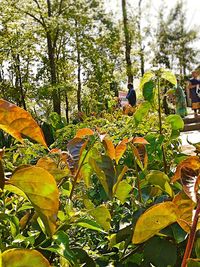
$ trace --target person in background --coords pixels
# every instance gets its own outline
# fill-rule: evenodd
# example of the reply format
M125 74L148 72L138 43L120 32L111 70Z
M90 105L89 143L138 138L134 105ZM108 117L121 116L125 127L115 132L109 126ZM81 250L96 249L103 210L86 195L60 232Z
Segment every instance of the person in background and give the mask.
M200 80L198 79L199 73L199 72L195 70L195 71L192 72L192 77L193 78L189 79L189 83L187 87L188 91L189 89L189 94L191 99L192 105L192 110L194 110L194 115L196 118L197 114L197 110L200 115L200 98L197 93L198 88L200 84Z
M133 108L136 104L136 93L135 91L132 83L128 83L127 89L128 87L128 90L129 88L128 93L126 97L128 100L129 103Z

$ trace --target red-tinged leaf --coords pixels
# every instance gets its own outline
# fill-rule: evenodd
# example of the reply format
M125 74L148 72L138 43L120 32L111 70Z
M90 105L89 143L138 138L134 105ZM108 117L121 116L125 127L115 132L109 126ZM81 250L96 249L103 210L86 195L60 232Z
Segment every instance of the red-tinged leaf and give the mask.
M178 211L176 205L172 202L165 202L153 206L144 212L139 218L136 224L133 236L132 243L137 244L142 243L150 238L156 234L158 234L160 230L164 229L164 228L173 223L177 221L178 215L177 216Z
M0 149L0 160L2 160L5 152L5 149Z
M18 141L23 142L23 138L22 135L24 135L32 139L46 147L47 147L42 130L40 128L36 122L29 113L21 108L2 99L0 99L0 128L8 133L18 140Z
M1 256L2 256L2 267L23 267L50 267L50 265L47 259L39 252L35 250L25 249L11 249L4 251Z
M31 217L32 216L30 212L28 212L30 211L26 212L26 214L21 218L19 222L20 228L22 230L24 230Z
M75 174L78 168L79 160L81 156L83 150L87 144L87 142L80 138L73 138L67 145L67 153L68 151L67 158L67 163L70 170L73 175Z
M197 156L191 156L189 157L181 162L181 163L178 164L176 171L174 175L171 180L172 184L173 183L181 178L181 169L184 167L192 168L195 171L200 169L200 158Z
M133 153L135 157L137 163L140 168L143 169L147 168L148 161L148 157L146 149L146 146L143 144L142 144L138 143L140 144L131 145Z
M106 136L103 140L103 144L109 157L113 160L115 159L115 148L113 143L112 140L107 137Z
M49 153L54 154L54 153L57 154L61 154L62 150L61 152L61 149L55 148L53 150L52 148L49 152Z
M81 128L83 129L79 129L76 134L75 138L82 138L86 136L94 135L94 131L90 130L92 129L86 128Z
M128 138L124 139L116 146L115 151L115 158L117 165L119 161L125 152L127 148L128 139L126 139Z
M150 143L145 139L146 138L141 137L136 137L131 141L135 144L141 144L146 145Z
M56 222L59 204L59 193L54 177L48 172L44 169L39 167L31 166L33 167L27 167L19 170L14 173L8 183L18 188L24 192L29 199L38 214L43 222L46 229L48 235L53 235L56 229Z
M177 222L181 227L184 231L189 233L191 229L192 221L193 211L195 207L195 203L182 191L183 192L180 192L174 197L173 202L177 207L178 211L179 210Z
M196 203L199 198L199 191L200 177L199 172L200 174L200 169L193 169L192 166L183 166L181 169L181 180L183 187L184 192L188 195L189 199L190 198Z

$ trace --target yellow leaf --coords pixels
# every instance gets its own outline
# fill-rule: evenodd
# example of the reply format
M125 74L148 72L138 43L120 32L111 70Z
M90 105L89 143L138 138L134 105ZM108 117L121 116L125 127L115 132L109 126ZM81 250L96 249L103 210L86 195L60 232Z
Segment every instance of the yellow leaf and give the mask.
M89 212L90 214L100 226L102 226L104 230L108 231L111 227L110 223L111 221L111 216L109 210L103 205L101 205L94 209Z
M178 216L177 215L178 211L176 205L172 202L165 202L160 204L155 205L144 212L139 218L136 224L133 236L132 241L135 244L141 243L147 240L156 234L161 230L167 226L177 221Z
M5 267L22 267L20 266L27 267L50 267L50 265L46 258L39 252L35 250L23 249L11 249L4 251L2 254L2 266Z
M63 169L58 168L57 165L54 160L48 157L44 157L39 159L36 165L38 167L44 168L46 170L51 174L53 175L56 180L56 181L60 181L63 178L70 174L70 171L67 166Z
M177 221L177 223L181 226L184 231L189 233L191 228L192 223L192 219L193 211L195 207L195 203L183 192L180 192L174 197L173 202L177 207L177 208L179 211L179 215Z
M18 140L18 141L23 142L23 139L22 134L36 141L46 147L47 147L42 130L40 128L36 122L29 113L21 108L2 99L0 99L0 128L8 133Z
M27 196L38 214L42 220L45 226L48 235L53 235L55 231L56 227L56 222L59 204L59 193L54 177L48 172L42 168L34 166L17 170L12 176L8 183L18 188L24 192Z

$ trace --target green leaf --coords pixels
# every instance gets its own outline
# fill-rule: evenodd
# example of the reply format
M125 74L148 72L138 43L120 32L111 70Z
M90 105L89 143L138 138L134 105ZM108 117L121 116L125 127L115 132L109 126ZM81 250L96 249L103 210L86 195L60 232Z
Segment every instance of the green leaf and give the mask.
M2 266L5 267L23 267L21 266L28 267L50 267L50 265L46 258L40 253L39 252L35 250L23 249L9 249L11 250L7 250L2 253Z
M110 223L111 221L111 216L109 210L105 207L107 206L102 205L100 206L99 206L93 210L89 211L89 213L95 220L98 224L102 226L105 231L108 231L111 227Z
M144 85L152 79L155 75L152 71L147 71L143 76L140 83L140 88L143 88Z
M136 224L133 236L132 241L135 244L141 243L147 240L151 237L158 233L167 226L177 221L177 215L178 211L175 204L171 202L165 202L153 206L145 211L139 218Z
M184 127L184 123L183 119L178 115L176 114L172 115L174 114L170 115L166 118L166 122L170 124L171 124L172 130L182 130Z
M188 259L187 263L187 267L200 267L200 259Z
M143 87L143 93L144 99L150 102L152 102L154 98L154 91L155 85L153 81L148 81L150 82L145 83Z
M116 197L120 200L122 204L124 204L126 200L129 195L130 191L132 190L132 186L125 180L124 180L120 182L119 183L117 187L116 192L116 194L115 192Z
M67 234L63 231L58 231L53 237L54 240L56 244L54 247L47 249L49 250L57 253L61 256L68 260L68 261L74 265L74 263L76 260L75 256L73 252L69 247L69 238Z
M96 160L92 158L90 159L90 163L97 175L105 191L110 198L112 198L112 190L114 185L116 181L116 175L113 163L110 157L104 155L101 157L101 161L96 161Z
M200 238L197 238L195 242L195 249L196 257L199 258L200 258Z
M86 186L89 187L90 185L90 180L91 176L93 173L93 169L90 163L90 158L95 158L96 160L100 157L96 156L98 155L98 151L95 146L93 149L92 147L88 153L87 152L88 151L84 150L81 156L80 162L82 161L83 157L85 157L84 162L80 170L79 175L79 180L82 179L84 180ZM87 153L87 155L85 154ZM86 158L85 156L86 155Z
M144 256L147 262L157 267L161 267L174 266L177 260L177 249L175 245L175 244L164 239L162 239L158 237L154 237L147 241L144 247Z
M104 232L104 231L100 226L100 225L95 222L95 221L87 219L81 219L76 222L77 225L88 229L95 230L99 232L105 233Z
M136 124L139 124L145 117L148 113L151 107L151 104L150 103L146 101L146 102L141 103L138 107L135 113L134 112L134 117Z
M21 190L26 194L30 201L42 220L45 226L48 235L52 235L55 231L56 227L56 222L59 204L59 193L54 177L44 169L39 167L32 166L17 170L12 176L10 180L9 179L9 184L13 185Z
M96 267L96 265L93 259L90 257L89 256L86 251L80 248L73 248L72 250L75 255L76 259L78 259L78 263L79 261L82 265L80 266Z
M131 236L133 231L132 226L133 225L129 225L119 230L117 233L113 234L112 234L108 237L109 241L109 248L111 248L115 246L117 244L123 241L127 241L127 239L129 243L130 241L130 236Z
M173 190L172 190L170 185L169 182L170 181L167 175L164 173L158 170L151 170L147 176L146 177L147 180L149 184L157 186L163 191L170 195L172 198L173 196Z
M169 70L162 69L161 72L162 72L161 74L161 78L168 81L174 85L178 84L177 83L177 81L175 75Z
M175 240L177 244L178 244L184 241L184 239L185 241L187 237L187 233L180 227L178 223L175 223L171 225L171 227L173 234Z

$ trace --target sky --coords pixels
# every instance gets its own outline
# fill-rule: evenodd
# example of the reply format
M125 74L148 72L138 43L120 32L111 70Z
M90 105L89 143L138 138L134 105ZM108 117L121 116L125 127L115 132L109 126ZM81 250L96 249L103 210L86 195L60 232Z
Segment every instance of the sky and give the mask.
M200 30L200 1L198 0L186 0L184 1L187 19L187 25L188 29L191 29L195 24ZM165 3L169 8L174 7L177 1L178 0L142 0L142 6L144 6L150 1L151 1L151 7L149 11L149 15L153 17L155 17L161 3ZM109 10L113 10L114 13L117 12L117 16L121 16L121 0L105 0L106 5ZM132 7L137 6L138 2L138 0L127 0L127 4L128 2Z

